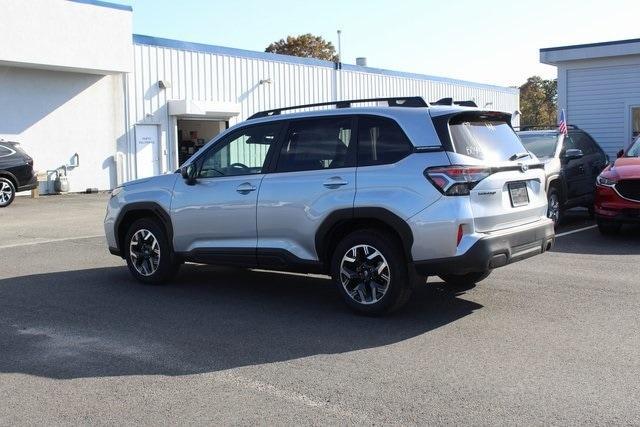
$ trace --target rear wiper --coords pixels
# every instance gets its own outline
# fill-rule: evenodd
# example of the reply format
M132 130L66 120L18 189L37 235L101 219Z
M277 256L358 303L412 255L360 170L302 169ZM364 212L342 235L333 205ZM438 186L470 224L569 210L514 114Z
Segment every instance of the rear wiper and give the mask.
M516 153L512 155L509 159L511 161L513 161L524 158L525 157L530 157L530 154L527 152L522 152L520 153Z

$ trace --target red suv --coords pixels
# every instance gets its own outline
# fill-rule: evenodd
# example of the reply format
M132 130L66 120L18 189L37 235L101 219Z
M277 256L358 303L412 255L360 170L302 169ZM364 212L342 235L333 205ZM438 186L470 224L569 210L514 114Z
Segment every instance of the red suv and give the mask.
M626 152L620 152L616 161L605 168L597 178L595 205L595 212L599 229L604 234L618 233L622 224L627 223L640 223L640 138L638 138Z

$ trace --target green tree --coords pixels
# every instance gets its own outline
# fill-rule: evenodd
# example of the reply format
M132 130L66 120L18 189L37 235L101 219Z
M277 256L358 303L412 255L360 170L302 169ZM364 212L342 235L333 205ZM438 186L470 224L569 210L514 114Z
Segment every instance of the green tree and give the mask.
M270 44L265 50L265 52L276 53L301 57L314 58L337 62L339 58L332 43L325 40L321 37L308 33L297 36L288 36L285 41L285 38Z
M520 88L520 95L521 125L546 126L555 126L557 119L557 80L545 80L538 76L531 76Z

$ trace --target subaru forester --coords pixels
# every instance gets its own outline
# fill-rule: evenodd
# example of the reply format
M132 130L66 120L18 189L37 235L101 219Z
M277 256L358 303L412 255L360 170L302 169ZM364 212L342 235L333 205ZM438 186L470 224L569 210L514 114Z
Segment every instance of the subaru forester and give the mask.
M156 284L172 279L182 262L190 262L331 275L346 304L358 312L375 315L391 312L406 303L418 278L435 275L452 285L473 284L487 277L493 269L539 254L551 248L554 240L553 222L547 218L544 166L524 148L511 126L510 114L479 109L470 101L454 102L449 98L428 104L420 96L346 101L290 107L261 112L219 134L183 164L176 173L133 181L113 190L104 223L110 252L124 258L132 275L141 282Z

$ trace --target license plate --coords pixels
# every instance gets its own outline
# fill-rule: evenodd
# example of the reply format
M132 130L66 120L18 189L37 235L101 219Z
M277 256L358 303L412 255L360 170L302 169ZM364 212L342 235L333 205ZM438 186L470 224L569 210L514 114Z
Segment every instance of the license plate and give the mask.
M507 184L508 186L512 207L518 207L527 205L529 202L528 192L526 182L515 182Z

